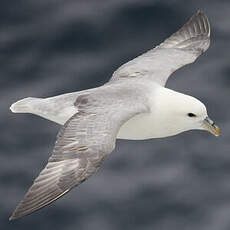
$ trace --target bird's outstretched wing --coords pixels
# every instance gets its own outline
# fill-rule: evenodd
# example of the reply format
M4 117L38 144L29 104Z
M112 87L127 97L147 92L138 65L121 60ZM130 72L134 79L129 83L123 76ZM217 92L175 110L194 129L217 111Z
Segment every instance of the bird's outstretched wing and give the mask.
M122 78L146 77L150 78L158 83L163 86L165 85L168 78L172 73L181 67L185 65L193 62L204 52L208 49L210 42L210 25L207 16L203 12L199 11L194 15L193 15L185 25L175 33L173 34L162 43L158 46L144 54L134 59L123 65L115 71L111 79L113 81Z
M135 92L133 92L133 97L128 100L123 100L118 93L114 91L114 88L110 90L108 85L106 92L100 90L92 95L83 95L78 97L75 103L79 112L69 119L59 131L53 153L46 166L42 171L26 194L24 198L18 205L10 219L15 219L29 214L49 204L62 196L74 187L81 183L93 174L107 156L114 149L117 134L120 127L124 122L136 114L146 112L147 108L144 104L143 97L139 101Z

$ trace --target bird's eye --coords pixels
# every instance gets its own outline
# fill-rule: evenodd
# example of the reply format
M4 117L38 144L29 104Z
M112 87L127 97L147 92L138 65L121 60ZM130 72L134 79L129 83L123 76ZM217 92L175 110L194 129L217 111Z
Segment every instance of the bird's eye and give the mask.
M192 113L191 113L186 114L190 117L196 117L196 115Z

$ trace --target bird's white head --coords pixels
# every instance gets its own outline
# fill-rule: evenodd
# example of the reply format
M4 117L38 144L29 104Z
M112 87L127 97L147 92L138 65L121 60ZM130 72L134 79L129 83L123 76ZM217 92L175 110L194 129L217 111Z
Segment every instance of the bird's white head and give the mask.
M177 134L186 131L196 129L202 130L206 130L210 132L216 136L220 136L220 130L218 126L216 126L214 122L208 117L207 110L204 104L196 98L180 93L174 91L166 88L162 88L157 96L158 98L156 106L156 114L161 121L159 122L165 127L162 127L166 133L159 136L169 136Z

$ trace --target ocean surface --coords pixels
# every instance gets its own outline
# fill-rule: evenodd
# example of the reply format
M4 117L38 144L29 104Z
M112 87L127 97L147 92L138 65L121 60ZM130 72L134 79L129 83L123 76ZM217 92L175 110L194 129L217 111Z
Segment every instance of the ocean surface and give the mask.
M2 1L0 9L0 126L1 130L0 149L0 230L9 230L119 230L230 230L230 69L230 0L205 0L201 1L163 0L43 0L35 1L19 0L17 1ZM51 205L31 215L9 223L8 218L36 177L45 165L54 145L55 139L60 126L30 114L14 114L9 111L9 106L14 102L25 97L47 97L99 86L108 81L114 71L122 64L157 45L186 22L186 20L200 8L208 15L212 28L210 49L193 64L185 67L172 74L167 86L175 90L197 97L207 105L209 116L221 127L222 135L217 138L204 131L191 131L170 138L141 141L132 141L118 140L116 149L106 160L94 176Z

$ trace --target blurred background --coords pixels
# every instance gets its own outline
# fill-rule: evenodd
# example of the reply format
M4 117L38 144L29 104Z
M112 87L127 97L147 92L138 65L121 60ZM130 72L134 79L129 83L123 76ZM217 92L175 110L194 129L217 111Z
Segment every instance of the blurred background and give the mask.
M42 0L36 1L18 0L16 1L1 1L0 16L0 121L1 132L0 153L0 229L9 230L45 229L68 230L76 229L87 230L93 229L108 230L122 229L163 230L230 230L230 224L230 101L230 69L229 65L230 15L230 0L216 0L191 1L175 0L101 0L94 1L82 0ZM222 135L217 138L208 133L200 131L191 131L170 138L141 141L132 141L118 140L116 149L107 159L99 171L88 180L51 205L31 215L8 223L8 218L35 178L45 165L53 147L59 127L58 125L30 114L14 114L9 111L9 106L15 101L28 96L39 97L46 97L99 86L108 81L114 71L122 64L157 45L186 22L198 9L202 9L208 15L212 28L211 45L208 51L193 64L179 70L170 79L167 86L178 91L195 96L206 104L211 118L222 128Z

